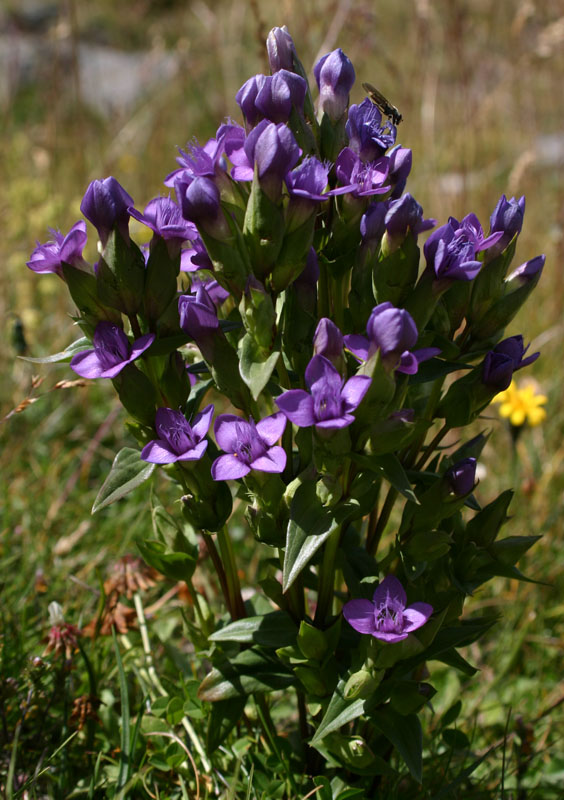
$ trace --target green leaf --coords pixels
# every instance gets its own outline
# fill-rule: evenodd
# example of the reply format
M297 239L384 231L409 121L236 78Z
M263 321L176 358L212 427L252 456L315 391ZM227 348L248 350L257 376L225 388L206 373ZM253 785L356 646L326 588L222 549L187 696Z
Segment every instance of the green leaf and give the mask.
M137 546L145 562L167 577L174 581L185 580L191 577L195 570L197 562L197 557L188 553L171 551L167 548L166 544L160 541L152 539L144 539L138 538L136 541Z
M254 643L265 647L278 648L288 646L294 643L298 632L295 624L289 615L283 611L276 611L262 616L248 617L231 623L211 635L208 639L215 642L232 641L242 643Z
M495 559L506 565L512 565L516 564L527 550L537 541L542 538L539 534L535 536L513 536L494 542L488 550Z
M119 680L121 708L121 735L120 760L119 773L115 789L119 792L124 787L128 780L131 768L130 757L130 722L129 699L127 683L116 634L115 627L112 627L112 633Z
M468 538L480 546L486 546L494 542L501 527L509 518L507 515L507 510L513 496L513 490L506 490L468 522L466 529Z
M295 679L292 673L283 666L280 661L257 649L251 648L240 653L233 659L223 662L215 667L206 677L201 684L198 695L201 700L212 702L243 696L256 692L263 692L278 689L284 689L294 684Z
M283 592L287 591L297 577L328 537L337 529L339 524L335 515L335 509L325 508L321 503L316 493L316 483L310 481L300 485L296 491L292 500L290 510L290 517L287 528L286 545L283 569Z
M172 260L169 254L166 241L157 237L152 244L148 261L145 270L145 281L143 298L145 314L149 320L157 321L162 315L176 294L177 288L177 278L180 266L180 254Z
M102 486L96 498L92 508L92 514L122 498L135 489L151 476L155 468L155 464L151 464L141 460L139 451L126 447L119 451L114 460L109 474Z
M172 697L169 702L166 709L166 718L168 723L173 726L180 723L184 716L183 702L180 697Z
M403 715L395 712L391 707L387 706L382 709L371 714L370 719L381 732L396 748L404 760L412 776L418 783L422 783L422 732L420 720L415 714Z
M256 401L270 379L280 355L279 350L267 354L250 334L246 333L238 345L239 359L239 371L243 380L250 390L253 398Z
M416 504L420 504L411 486L410 480L398 458L392 453L388 453L375 456L371 455L366 456L355 454L350 455L352 460L380 474L400 493L409 500Z
M442 738L446 745L454 750L465 750L470 749L470 743L466 735L461 731L457 729L451 729L447 728L442 733Z
M344 697L344 691L346 683L344 680L340 680L331 699L324 716L310 744L314 747L322 742L325 736L338 729L344 725L359 717L363 714L365 705L365 700L361 698L351 700Z
M75 354L92 348L92 345L90 341L87 337L81 337L81 338L70 344L65 350L53 355L41 358L36 358L20 356L17 358L32 363L46 363L69 362Z
M209 756L220 746L231 731L241 719L246 703L246 697L234 697L227 700L214 702L209 713L209 721L207 730L206 745L206 751Z
M457 669L463 673L471 677L476 674L479 670L473 666L465 659L464 659L456 649L453 648L437 656L437 660L442 662Z

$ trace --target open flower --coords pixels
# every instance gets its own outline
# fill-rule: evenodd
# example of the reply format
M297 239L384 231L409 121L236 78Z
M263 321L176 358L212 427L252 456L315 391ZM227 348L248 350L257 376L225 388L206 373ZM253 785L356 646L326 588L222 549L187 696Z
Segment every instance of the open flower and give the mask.
M329 360L321 355L315 355L306 368L305 379L310 392L300 389L289 390L278 397L275 402L287 418L299 427L308 427L313 425L320 429L338 429L350 425L354 420L353 412L358 407L370 385L371 379L367 376L353 376L345 384L337 370Z
M546 419L546 411L542 407L547 401L547 397L542 394L537 394L535 385L532 381L519 388L515 381L511 381L509 387L495 396L491 402L500 403L500 415L508 419L511 425L519 427L527 423L532 427L540 424Z
M433 612L432 606L424 602L418 602L406 607L407 601L406 593L398 579L391 575L385 578L375 590L372 601L365 599L354 599L346 603L343 608L343 614L348 623L357 631L391 643L400 641L407 638L408 634L422 626L427 622Z
M62 264L66 263L76 268L87 270L88 266L82 257L82 252L87 240L86 225L85 221L78 221L65 236L60 231L50 228L53 239L43 244L38 243L26 265L32 270L39 273L54 273L63 278L63 271Z
M166 408L159 408L156 413L155 426L159 438L151 441L144 447L141 453L141 459L151 463L166 464L181 461L192 461L199 460L203 455L209 442L205 439L210 426L214 408L211 403L201 412L195 415L193 422L189 423L181 412Z
M93 337L93 349L84 351L77 354L71 359L70 366L76 373L82 377L90 379L101 378L114 378L129 364L138 358L151 345L155 338L153 333L143 335L131 344L123 330L117 325L107 321L100 321L96 327Z
M277 413L259 421L256 425L252 419L248 421L234 415L228 414L218 415L214 425L214 431L217 445L226 452L213 462L211 469L213 480L237 479L245 476L253 469L264 472L281 473L286 465L286 454L283 448L275 444L280 438L286 426L286 417L281 413Z

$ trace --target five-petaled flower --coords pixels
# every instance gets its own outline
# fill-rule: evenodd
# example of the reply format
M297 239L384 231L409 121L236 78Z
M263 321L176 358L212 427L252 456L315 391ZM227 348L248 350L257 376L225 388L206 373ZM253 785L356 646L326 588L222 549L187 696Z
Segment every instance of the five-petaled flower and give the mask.
M151 463L166 464L181 461L191 461L200 460L208 446L208 441L204 439L210 427L214 406L210 404L195 416L191 425L186 419L182 413L169 408L159 408L156 413L155 428L159 438L151 441L144 447L141 453L141 459Z
M286 454L283 448L275 444L281 437L286 425L286 417L279 412L255 423L252 418L248 421L231 414L218 415L214 425L214 431L217 445L226 452L213 462L211 469L213 480L238 479L248 474L252 469L272 473L281 473L286 465Z
M313 425L320 429L338 429L350 425L355 419L352 413L358 407L370 385L371 379L367 376L353 376L345 384L337 370L329 360L321 355L315 355L309 363L305 371L305 380L310 392L300 389L289 390L278 397L275 402L286 417L299 427L308 427Z
M116 324L106 321L100 321L96 327L93 337L93 349L80 352L71 359L70 366L80 376L88 379L103 378L114 378L129 364L141 356L143 352L149 348L155 338L155 334L151 333L143 335L131 344L123 330Z
M547 397L542 394L537 394L535 383L531 381L519 388L515 381L511 381L509 387L495 396L491 402L500 403L500 416L509 419L510 424L515 427L519 427L527 423L531 426L536 426L542 423L546 418L546 411L542 407L547 401Z
M408 634L424 625L428 620L433 612L432 606L424 602L415 602L408 607L406 594L400 581L394 575L388 575L378 586L374 592L372 601L365 599L354 599L347 602L343 608L343 614L348 623L358 632L371 635L376 638L391 643L400 641L407 638Z

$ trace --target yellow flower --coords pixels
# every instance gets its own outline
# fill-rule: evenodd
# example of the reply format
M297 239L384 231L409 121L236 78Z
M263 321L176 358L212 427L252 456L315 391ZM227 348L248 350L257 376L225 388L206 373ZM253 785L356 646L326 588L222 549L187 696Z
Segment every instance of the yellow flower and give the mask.
M530 382L518 388L514 380L507 389L497 394L491 402L501 403L500 412L501 416L509 419L511 425L518 427L524 425L526 421L530 426L536 426L543 422L546 417L546 411L541 406L547 402L547 396L535 393L536 385Z

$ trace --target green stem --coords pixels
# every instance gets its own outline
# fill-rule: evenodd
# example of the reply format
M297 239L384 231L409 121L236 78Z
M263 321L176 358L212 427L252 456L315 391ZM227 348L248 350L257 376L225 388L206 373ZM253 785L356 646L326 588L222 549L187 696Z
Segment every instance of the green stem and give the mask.
M425 448L415 466L415 470L421 470L426 462L442 439L443 439L450 429L450 427L445 423L432 440Z
M319 627L323 627L332 610L332 606L334 590L335 572L335 562L341 534L341 525L329 537L325 544L322 564L319 575L318 595L314 623Z
M236 619L231 602L231 597L229 593L226 575L223 566L221 558L218 552L213 539L211 535L204 531L202 531L202 536L206 545L206 547L214 565L216 572L227 607L232 619Z
M246 614L243 600L241 596L241 589L235 561L235 557L230 536L225 525L217 533L218 544L225 573L228 594L232 611L231 614L233 620L244 618Z
M129 314L128 317L131 327L133 333L136 339L142 336L142 331L141 331L137 317L135 314Z
M298 788L295 782L292 769L287 763L276 741L276 730L264 695L260 694L254 694L258 714L266 737L280 764L283 766L292 790L292 797L298 798Z
M367 540L366 549L371 556L375 556L379 545L380 540L387 524L397 497L398 491L392 487L390 487L374 529L370 531Z

